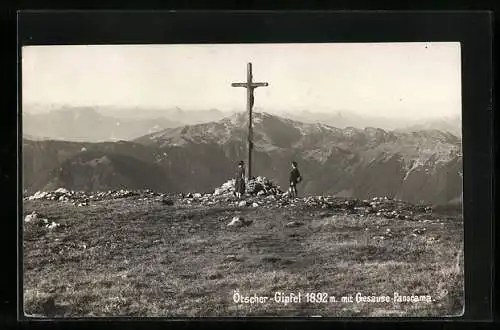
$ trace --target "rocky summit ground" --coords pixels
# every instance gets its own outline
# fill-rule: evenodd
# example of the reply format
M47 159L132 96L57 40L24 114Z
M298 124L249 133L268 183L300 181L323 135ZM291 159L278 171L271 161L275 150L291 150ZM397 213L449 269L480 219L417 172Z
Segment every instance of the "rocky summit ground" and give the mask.
M209 194L164 195L149 191L114 191L95 193L76 192L60 189L25 197L23 220L23 267L24 313L36 317L156 316L164 317L243 316L430 316L461 315L463 308L463 222L460 210L453 208L436 208L429 205L415 205L382 197L365 200L334 198L323 196L289 199L276 187L262 181L259 189L256 184L251 185L252 194L243 201L234 200L228 183Z

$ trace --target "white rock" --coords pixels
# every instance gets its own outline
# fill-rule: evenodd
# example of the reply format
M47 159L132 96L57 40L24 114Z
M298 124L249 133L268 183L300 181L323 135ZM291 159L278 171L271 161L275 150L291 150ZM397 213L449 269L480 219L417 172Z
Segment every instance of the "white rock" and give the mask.
M238 207L242 207L246 206L246 201L241 201L238 203Z
M55 192L55 193L59 193L66 194L70 192L66 189L61 187L62 188L58 188Z
M260 205L258 203L254 202L252 205L252 207L257 207Z
M192 196L196 198L201 198L202 197L201 193L196 193Z
M286 227L298 227L302 225L302 223L294 221L290 221L292 222L288 222L286 225Z
M60 224L53 222L46 227L49 229L54 229L60 226L58 225Z
M34 212L33 213L26 216L25 218L25 222L29 222L28 223L36 220L38 215Z
M47 192L45 192L37 191L32 197L31 195L32 199L30 200L37 199L41 199L46 197L47 196Z
M241 225L243 224L242 219L241 217L236 216L232 218L232 221L227 225L230 226L234 226Z

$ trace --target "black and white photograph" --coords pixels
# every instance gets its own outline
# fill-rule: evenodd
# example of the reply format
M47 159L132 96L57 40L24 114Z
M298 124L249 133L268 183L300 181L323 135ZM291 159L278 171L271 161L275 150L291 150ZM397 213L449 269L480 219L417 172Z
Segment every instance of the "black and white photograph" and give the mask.
M21 55L22 100L20 106L22 145L22 285L23 316L39 318L153 317L171 318L212 317L458 317L464 314L464 255L461 51L460 42L352 43L111 44L23 46Z

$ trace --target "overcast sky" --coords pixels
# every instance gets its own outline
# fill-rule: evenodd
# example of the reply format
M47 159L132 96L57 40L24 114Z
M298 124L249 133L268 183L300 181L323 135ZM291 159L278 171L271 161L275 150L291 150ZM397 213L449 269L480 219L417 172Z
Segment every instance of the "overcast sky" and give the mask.
M359 44L272 44L190 45L104 45L82 46L32 46L23 48L22 63L23 103L83 105L103 105L157 107L179 107L185 110L215 108L221 110L244 109L246 102L245 88L231 88L231 82L243 82L246 78L246 64L253 62L254 80L269 83L269 87L257 88L255 95L255 106L270 112L281 110L339 111L348 110L370 115L423 118L461 115L460 43L413 43Z

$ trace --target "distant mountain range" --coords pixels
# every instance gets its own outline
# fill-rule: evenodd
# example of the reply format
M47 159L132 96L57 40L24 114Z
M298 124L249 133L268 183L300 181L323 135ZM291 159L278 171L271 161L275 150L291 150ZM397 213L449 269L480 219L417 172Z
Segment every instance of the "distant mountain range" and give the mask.
M254 174L265 176L278 182L282 187L286 187L291 160L296 160L304 177L299 193L310 195L326 194L347 197L368 198L379 196L398 198L412 202L426 202L441 204L459 201L462 195L462 167L461 138L451 133L434 130L386 131L379 128L337 128L323 124L306 123L264 113L255 113L254 134L255 145L254 164ZM106 142L101 143L23 140L24 187L31 192L61 187L77 190L96 190L126 188L143 189L147 188L167 192L209 192L234 175L236 161L246 158L246 137L247 117L243 114L236 114L229 117L207 123L169 128L137 138L132 141Z
M47 113L34 114L27 112L23 112L22 119L23 136L30 136L35 139L53 139L73 141L88 141L92 142L107 141L128 140L136 138L145 134L161 130L167 128L182 125L180 122L162 117L150 118L120 118L103 115L93 108L81 107L83 108L60 109L51 111Z
M359 128L372 127L377 127L386 130L395 130L408 132L433 129L451 133L457 136L461 137L462 133L462 129L461 120L458 116L445 118L427 119L387 118L382 116L374 116L360 115L354 112L349 111L319 112L314 112L306 110L300 111L282 113L284 117L293 119L307 123L321 123L340 128L353 127Z
M23 123L23 136L36 140L53 139L69 141L78 141L95 142L125 140L131 140L144 135L170 128L218 121L237 112L235 108L232 112L224 112L216 109L200 110L173 108L160 109L136 107L122 108L107 106L83 107L55 106L51 108L38 105L26 105L23 109L22 117ZM378 117L374 116L362 116L350 111L324 112L280 110L272 113L281 113L277 116L296 120L305 123L320 123L340 128L353 127L363 129L367 127L375 127L387 130L396 130L405 132L434 129L451 133L457 136L461 137L461 120L457 118L444 118L428 120L414 120ZM256 112L263 112L263 109L256 108Z
M46 111L41 111L40 107L27 106L22 115L22 122L23 136L37 140L54 139L68 141L102 142L107 141L130 140L154 132L160 131L167 128L213 121L221 119L228 114L215 109L205 111L184 111L178 108L166 109L161 110L155 109L129 108L103 107L67 107L63 106Z

